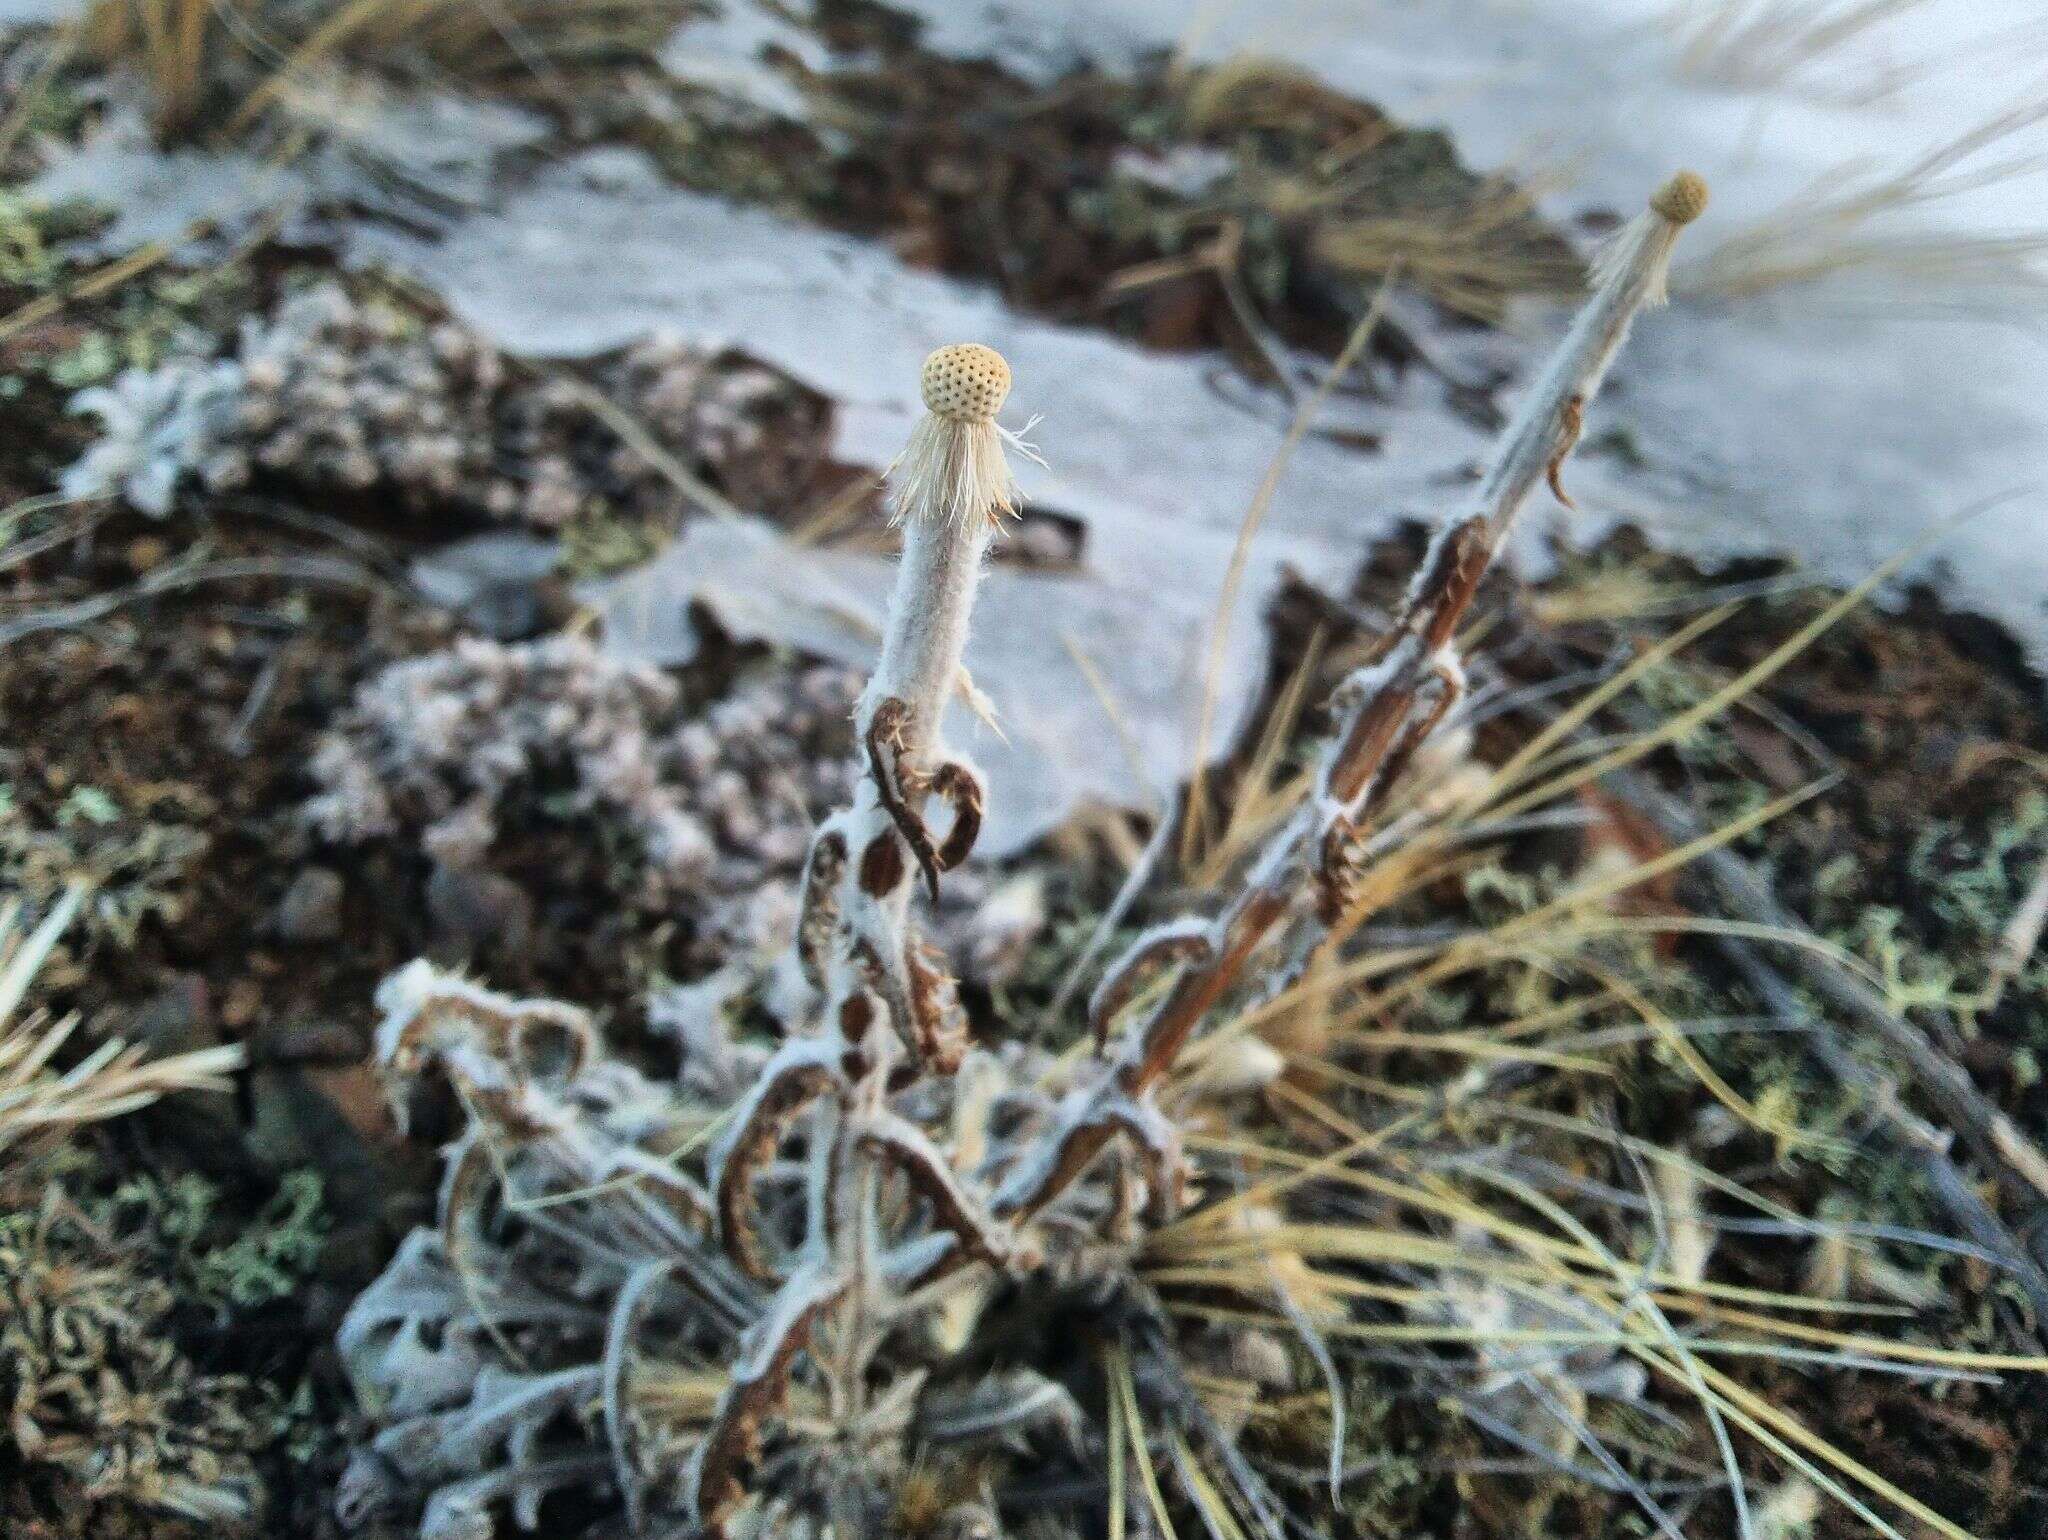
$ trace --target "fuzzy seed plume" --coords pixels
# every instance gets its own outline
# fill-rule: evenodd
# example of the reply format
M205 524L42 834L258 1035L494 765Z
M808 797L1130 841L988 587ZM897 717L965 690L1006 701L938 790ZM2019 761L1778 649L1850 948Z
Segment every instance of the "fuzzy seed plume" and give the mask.
M1708 200L1707 183L1695 173L1682 170L1653 191L1642 210L1617 231L1591 264L1590 293L1542 372L1532 381L1506 430L1493 466L1478 491L1477 508L1489 528L1491 545L1496 549L1534 488L1545 481L1567 508L1572 505L1560 482L1560 469L1584 431L1586 415L1639 313L1667 301L1667 279L1674 251L1686 226L1703 212Z
M1036 460L1036 453L1015 434L997 424L995 416L1008 396L1012 378L1009 365L997 351L981 344L963 343L939 348L926 357L919 381L927 411L913 430L906 448L891 468L897 521L909 527L941 523L976 528L1016 509L1017 492L1005 453L1005 445Z
M1635 288L1639 294L1632 308L1653 308L1667 302L1667 279L1671 254L1680 232L1703 213L1709 200L1708 184L1696 173L1686 170L1675 174L1652 194L1644 211L1626 224L1594 260L1592 276L1595 291Z

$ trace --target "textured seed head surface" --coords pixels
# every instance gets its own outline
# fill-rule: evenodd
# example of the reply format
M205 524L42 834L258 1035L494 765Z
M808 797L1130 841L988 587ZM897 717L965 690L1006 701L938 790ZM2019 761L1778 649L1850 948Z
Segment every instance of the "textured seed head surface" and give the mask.
M1706 208L1709 198L1708 185L1702 177L1692 171L1681 171L1669 179L1650 200L1652 209L1675 225L1684 226L1696 219Z
M1011 373L1007 362L994 349L978 344L954 344L935 350L925 359L921 376L922 396L927 407L935 416L965 422L993 420L1011 389Z

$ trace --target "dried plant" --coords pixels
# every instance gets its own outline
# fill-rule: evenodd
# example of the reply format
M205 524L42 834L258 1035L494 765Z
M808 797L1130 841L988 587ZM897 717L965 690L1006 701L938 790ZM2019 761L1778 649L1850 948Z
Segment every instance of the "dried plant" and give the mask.
M1854 164L1724 239L1679 275L1683 291L1741 300L1823 280L1861 281L1879 293L1995 313L2039 301L2048 237L2037 223L1981 234L1932 228L1922 215L1989 189L2013 189L2042 171L2042 159L2028 143L2048 114L2048 107L2030 99L1934 145L1903 166L1876 170Z
M111 1039L101 1043L71 1068L59 1071L54 1062L80 1023L75 1013L52 1019L41 1009L20 1014L27 992L86 897L86 889L74 885L32 931L24 932L20 899L0 904L0 1155L18 1157L63 1136L70 1129L135 1111L174 1091L229 1089L228 1075L242 1064L242 1048L230 1045L150 1060L142 1047Z
M1287 1199L1311 1175L1362 1176L1308 1155L1282 1181L1232 1182L1232 1160L1197 1167L1189 1140L1232 1151L1228 1098L1275 1083L1283 1057L1234 1028L1195 1036L1221 1003L1286 997L1386 892L1373 863L1444 812L1444 800L1400 800L1412 767L1465 689L1454 634L1527 495L1558 473L1636 313L1658 299L1676 235L1704 206L1704 185L1678 176L1621 236L1584 311L1526 399L1469 511L1443 526L1376 654L1337 690L1312 794L1274 827L1217 913L1148 930L1108 970L1088 1005L1092 1057L1012 1041L971 1045L955 981L915 928L911 907L971 851L986 791L939 730L949 700L977 698L960 665L977 575L1010 491L996 416L1009 370L986 348L941 349L925 368L926 417L897 471L905 550L880 660L855 714L860 769L850 804L818 827L807 860L780 1046L740 1042L716 1009L677 1023L684 1072L665 1086L604 1055L584 1014L553 1002L512 1000L415 963L380 990L379 1056L401 1115L425 1080L447 1085L470 1119L450 1154L437 1228L416 1233L348 1316L340 1345L378 1429L344 1483L343 1517L422 1502L425 1540L487 1535L500 1504L530 1527L554 1490L611 1487L635 1528L747 1536L997 1533L983 1479L1003 1461L1108 1478L1112 1531L1170 1521L1156 1456L1212 1533L1283 1534L1280 1501L1236 1446L1264 1391L1299 1389L1288 1332L1327 1382L1353 1282L1314 1260L1427 1260L1444 1244L1290 1220ZM1167 1315L1160 1292L1190 1287L1261 1309L1210 1309L1195 1330ZM1333 1482L1346 1444L1341 1386L1325 1406ZM1530 1309L1474 1298L1452 1312L1526 1323ZM1599 1387L1638 1383L1612 1355L1582 1370Z
M1008 374L982 351L936 354L900 495L906 550L881 662L857 708L854 795L813 837L787 976L756 991L788 1029L775 1047L735 1037L729 978L674 994L663 1023L684 1049L680 1075L663 1085L603 1054L584 1014L553 1002L511 1000L416 963L383 988L379 1052L400 1112L437 1081L467 1110L433 1230L416 1233L345 1323L341 1346L378 1428L341 1493L345 1519L410 1505L427 1540L483 1537L502 1506L530 1528L559 1489L611 1489L633 1531L736 1536L996 1535L1011 1508L1053 1533L1167 1534L1191 1513L1209 1535L1279 1538L1355 1478L1352 1376L1384 1364L1549 1475L1632 1500L1660 1534L1682 1536L1673 1495L1727 1494L1739 1533L1766 1533L1778 1500L1751 1507L1735 1437L1894 1540L1878 1502L1953 1540L1965 1532L1717 1364L1716 1354L1944 1377L2048 1366L1814 1324L1827 1302L1714 1280L1711 1194L1819 1241L1816 1269L1848 1279L1874 1228L1806 1222L1693 1160L1584 1116L1497 1096L1516 1071L1599 1072L1598 1061L1527 1039L1618 1000L1627 1026L1586 1041L1653 1041L1698 1075L1724 1115L1782 1142L1809 1135L1721 1080L1652 1001L1582 943L1644 923L1611 907L1618 894L1763 821L1768 808L1701 842L1585 878L1490 928L1432 946L1358 947L1359 923L1423 883L1461 872L1459 846L1682 736L1796 653L1809 632L1653 731L1618 745L1567 736L1685 640L1681 631L1492 768L1472 762L1456 636L1483 573L1529 493L1559 474L1634 315L1659 298L1675 238L1705 204L1696 177L1665 186L1598 267L1598 288L1510 426L1470 509L1438 532L1393 623L1329 702L1330 732L1298 795L1249 796L1202 862L1223 894L1214 913L1143 932L1096 986L1081 1049L968 1041L955 984L912 920L971 845L985 792L937 730L950 698L978 699L958 667L977 571L1008 486L993 420ZM1534 978L1577 967L1602 986L1596 997L1534 1003L1497 1032L1389 1030L1434 989L1512 957ZM1410 1108L1369 1128L1332 1088L1360 1082L1351 1048L1386 1041L1474 1060L1438 1088L1393 1087ZM1648 1228L1593 1219L1550 1195L1592 1146L1638 1175ZM1698 1425L1670 1414L1652 1386L1698 1404ZM1254 1090L1275 1132L1235 1101Z
M1801 88L1821 96L1820 84L1806 79L1817 67L1848 45L1925 4L1925 0L1712 0L1673 8L1667 22L1681 36L1680 70L1710 86L1754 90ZM1900 84L1900 71L1873 71L1871 77L1824 93L1827 98L1861 103L1879 99Z
M194 134L233 104L227 127L240 130L255 122L296 85L337 62L443 71L471 80L647 56L674 25L674 9L651 0L515 0L483 8L460 0L357 0L341 5L285 0L96 0L77 23L87 57L134 67L152 89L157 126L167 138Z
M1326 282L1340 289L1379 283L1397 271L1404 286L1460 314L1497 322L1515 295L1573 293L1584 276L1570 247L1546 230L1533 211L1556 174L1526 165L1513 177L1472 178L1459 167L1442 138L1405 132L1375 110L1334 93L1309 70L1253 54L1240 54L1201 69L1176 68L1172 75L1186 127L1208 144L1227 143L1234 151L1215 168L1216 186L1195 186L1186 197L1222 221L1222 233L1203 257L1235 288L1240 264L1256 282L1257 248L1278 230L1301 270L1295 281ZM1124 273L1121 287L1190 269L1189 257L1171 257ZM1333 132L1334 142L1308 153L1283 147L1309 123ZM1241 289L1230 297L1234 307L1250 302Z
M58 1472L71 1494L106 1519L101 1503L111 1502L213 1524L240 1525L260 1512L264 1490L249 1452L270 1443L277 1409L266 1392L242 1377L203 1373L175 1347L170 1322L177 1305L173 1292L54 1192L40 1212L0 1216L0 1395L10 1410L0 1446L8 1444L30 1465Z
M44 1187L39 1209L13 1212L0 1205L0 1404L7 1407L0 1446L35 1468L53 1471L90 1505L107 1500L212 1523L250 1519L261 1505L262 1486L247 1452L268 1442L273 1405L250 1381L200 1372L174 1345L167 1323L175 1304L171 1289L132 1261L56 1187L41 1183L34 1160L82 1125L119 1117L177 1091L224 1091L244 1055L235 1045L149 1060L141 1047L107 1040L66 1070L54 1064L80 1025L76 1013L57 1017L22 1006L87 895L75 884L28 930L19 897L0 905L0 1177L8 1205L28 1186Z

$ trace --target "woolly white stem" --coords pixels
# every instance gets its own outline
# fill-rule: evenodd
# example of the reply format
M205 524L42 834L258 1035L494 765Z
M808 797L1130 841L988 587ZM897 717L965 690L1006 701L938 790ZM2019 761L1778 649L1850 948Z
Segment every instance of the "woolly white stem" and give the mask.
M1663 303L1670 260L1679 232L1705 207L1706 185L1690 173L1681 173L1659 190L1643 213L1623 229L1594 269L1595 289L1538 379L1532 384L1505 435L1492 468L1478 492L1473 511L1487 517L1492 527L1492 544L1496 549L1527 497L1578 439L1584 407L1595 397L1640 310Z
M909 709L902 754L913 764L925 764L935 750L941 714L959 676L974 598L994 527L986 516L972 520L944 517L905 518L903 547L880 658L862 700L859 719L864 733L880 700L901 699Z

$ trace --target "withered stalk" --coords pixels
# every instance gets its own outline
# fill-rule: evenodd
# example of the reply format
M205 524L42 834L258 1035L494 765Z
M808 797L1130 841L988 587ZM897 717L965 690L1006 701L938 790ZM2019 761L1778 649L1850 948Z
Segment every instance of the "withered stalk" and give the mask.
M754 1280L781 1284L776 1299L743 1346L747 1360L772 1370L738 1379L722 1399L692 1471L695 1509L712 1532L743 1493L742 1475L763 1419L776 1408L796 1354L809 1345L826 1376L831 1414L842 1422L859 1416L878 1291L890 1285L878 1266L882 1175L901 1173L966 1255L998 1261L1014 1254L1009 1230L990 1219L928 1139L888 1111L887 1098L927 1075L953 1075L966 1049L966 1024L953 980L910 921L911 892L921 884L935 901L940 874L967 858L981 825L984 792L976 772L942 743L941 722L948 701L967 688L962 662L975 592L998 517L1014 503L1002 446L1018 441L994 423L1010 384L1008 365L989 348L961 344L932 353L920 381L928 410L893 471L903 548L878 663L854 715L862 769L851 803L820 825L806 862L794 951L816 1021L784 1043L740 1105L711 1154L711 1197L720 1238L731 1260ZM804 1240L789 1276L779 1278L754 1225L754 1181L797 1116L822 1102L811 1144ZM934 800L950 812L942 838L924 820Z
M1595 289L1505 431L1472 507L1438 531L1376 656L1346 680L1333 697L1339 724L1326 750L1316 794L1281 828L1251 867L1241 890L1206 929L1186 921L1139 939L1098 988L1097 1001L1129 999L1140 976L1162 965L1161 943L1169 939L1184 970L1148 1019L1133 1031L1093 1084L1074 1093L1036 1153L1012 1171L994 1203L997 1216L1021 1224L1057 1198L1130 1123L1131 1110L1161 1081L1207 1013L1240 981L1247 963L1297 914L1308 928L1307 947L1323 945L1344 913L1346 892L1357 865L1357 834L1380 807L1417 749L1465 693L1454 638L1482 579L1531 492L1543 481L1566 503L1558 472L1582 433L1585 413L1640 311L1662 301L1670 256L1678 235L1706 206L1705 183L1683 172L1661 187L1600 264ZM1097 1032L1107 1034L1107 1012L1098 1012Z

